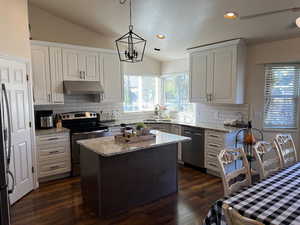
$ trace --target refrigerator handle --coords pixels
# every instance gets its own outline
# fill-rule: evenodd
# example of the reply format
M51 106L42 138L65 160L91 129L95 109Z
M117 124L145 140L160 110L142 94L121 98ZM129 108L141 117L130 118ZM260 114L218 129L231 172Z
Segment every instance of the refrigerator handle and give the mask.
M8 123L8 132L7 130L8 136L8 149L7 162L7 166L9 167L11 156L11 150L12 144L11 146L12 141L11 126L11 117L9 104L8 100L7 91L5 85L6 84L2 84L2 90L4 94L4 98L6 103L6 108Z
M11 171L8 170L7 173L11 178L12 182L12 186L10 190L8 190L8 194L12 194L14 192L15 186L15 180L13 175Z

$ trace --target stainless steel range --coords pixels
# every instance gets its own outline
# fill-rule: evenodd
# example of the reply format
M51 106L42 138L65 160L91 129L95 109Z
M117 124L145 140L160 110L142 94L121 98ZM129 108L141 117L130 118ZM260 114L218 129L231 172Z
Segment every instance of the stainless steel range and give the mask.
M66 128L70 129L71 135L71 151L72 173L73 176L80 176L80 149L77 143L78 140L88 139L107 136L111 135L107 126L100 124L97 119L97 112L70 112L66 113L60 114L60 118L62 119L62 126Z

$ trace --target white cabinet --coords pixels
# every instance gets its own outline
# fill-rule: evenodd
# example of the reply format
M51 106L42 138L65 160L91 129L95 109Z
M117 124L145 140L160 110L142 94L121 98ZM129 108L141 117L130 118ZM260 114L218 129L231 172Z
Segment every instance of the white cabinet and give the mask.
M93 52L85 51L74 49L63 49L62 51L63 63L63 74L64 80L70 80L74 81L78 80L95 81L99 81L100 79L98 52Z
M61 133L45 135L41 135L37 136L37 140L38 162L38 177L41 181L50 179L56 176L68 173L71 171L71 162L70 145L70 141L69 132L64 132L66 133Z
M51 100L53 104L63 104L64 102L63 82L62 63L62 53L61 48L54 47L50 47L49 49L50 53L50 64L51 84Z
M190 60L190 102L213 103L244 104L244 76L246 63L245 60L245 43L241 40L235 40L233 41L225 42L220 44L212 45L195 49L189 54Z
M146 126L153 130L158 130L163 132L170 133L171 131L171 125L166 123L165 124L163 123L149 123L145 124L148 125Z
M31 45L32 64L33 84L34 105L55 104L64 104L63 86L62 65L62 61L61 48L52 47L37 45Z
M49 57L49 48L46 46L39 46L33 45L31 48L32 71L33 77L33 92L34 104L40 105L45 104L50 104L51 102L50 72Z
M225 133L220 131L210 130L206 129L205 132L205 168L210 171L214 172L217 174L219 173L218 158L217 160L218 155L223 148L224 150L225 144Z
M102 73L101 74L101 82L104 88L104 101L107 102L123 102L123 81L122 66L119 59L118 55L114 53L101 53L100 58L100 65Z
M207 80L212 78L212 77L208 75L212 73L212 65L211 67L212 61L212 55L208 52L197 52L190 54L190 101L193 102L205 102L208 100L207 89L207 84L211 83L211 80Z
M101 82L104 89L104 101L111 103L119 103L123 102L123 81L122 66L119 59L118 54L112 51L74 46L57 43L44 42L38 41L32 41L32 61L33 85L34 103L37 105L64 104L64 94L63 81L90 81Z

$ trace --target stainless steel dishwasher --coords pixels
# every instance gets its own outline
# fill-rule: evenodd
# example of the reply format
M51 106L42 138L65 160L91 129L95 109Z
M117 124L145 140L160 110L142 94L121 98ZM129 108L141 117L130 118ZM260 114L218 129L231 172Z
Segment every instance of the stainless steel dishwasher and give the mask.
M192 141L182 143L182 161L187 164L200 168L204 168L205 167L204 163L205 161L204 156L205 158L204 147L204 142L205 138L204 133L204 129L200 128L190 127L183 127L183 136L191 137Z

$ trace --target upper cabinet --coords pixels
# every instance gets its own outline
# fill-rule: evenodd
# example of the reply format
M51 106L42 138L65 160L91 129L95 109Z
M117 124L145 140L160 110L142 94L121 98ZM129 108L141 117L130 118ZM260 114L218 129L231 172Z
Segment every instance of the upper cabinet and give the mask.
M190 102L211 103L234 104L244 104L244 94L245 58L246 54L245 53L246 48L244 42L241 40L235 40L194 49L189 53L190 71Z
M64 94L63 81L90 81L101 82L104 89L104 102L123 102L123 80L122 67L117 53L109 50L94 49L80 46L74 46L62 44L37 41L32 41L31 51L32 55L33 90L34 98L34 105L64 104Z
M95 81L99 81L100 79L99 61L98 57L99 57L97 52L91 52L74 49L63 49L62 51L63 63L63 74L64 80L70 80L74 81L78 80Z
M61 48L52 47L37 45L32 45L31 48L32 72L33 78L33 99L35 105L56 104L64 104L63 85L62 67L61 54Z
M31 48L32 71L33 79L33 96L34 104L50 104L51 102L51 94L50 75L49 54L49 48L45 46L39 46L33 45Z
M104 101L107 102L123 102L123 83L122 66L120 62L118 54L114 53L101 53L100 63L102 70L101 82L104 88Z
M51 99L53 104L63 104L64 102L63 80L63 76L62 57L62 52L61 48L55 47L51 47L49 48L50 56L50 64L51 84L51 94L52 98Z

